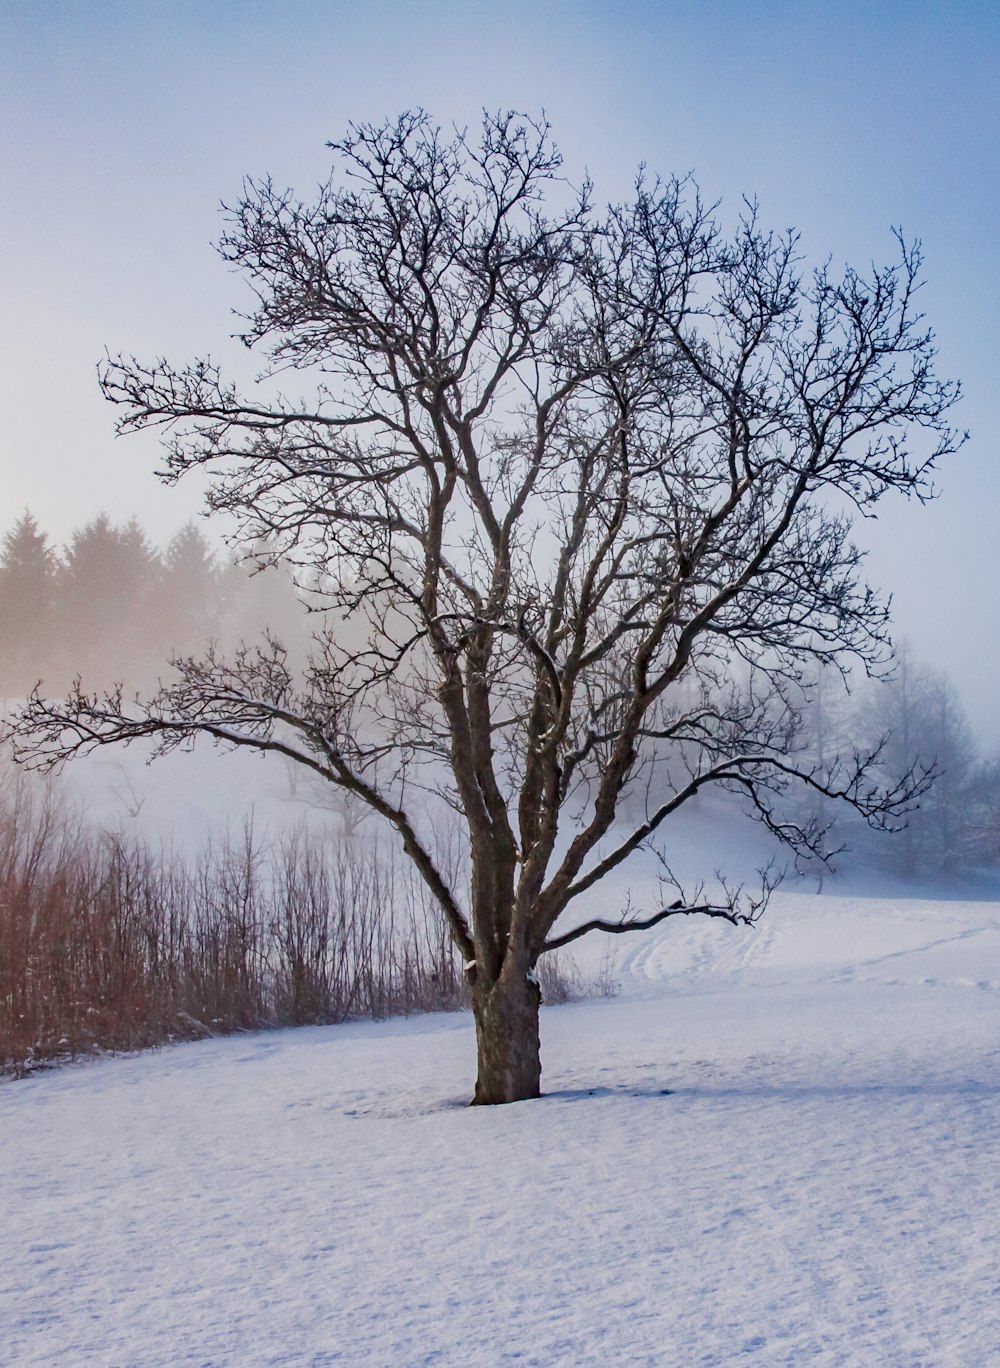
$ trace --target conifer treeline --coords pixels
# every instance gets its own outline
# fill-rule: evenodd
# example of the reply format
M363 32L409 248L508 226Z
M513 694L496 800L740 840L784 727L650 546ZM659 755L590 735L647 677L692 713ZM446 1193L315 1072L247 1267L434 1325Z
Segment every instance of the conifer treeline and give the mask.
M255 636L267 625L292 649L305 638L304 613L287 576L278 569L250 575L242 564L221 561L194 523L184 526L162 551L155 548L136 519L116 527L104 513L74 533L65 548L57 548L27 511L0 542L0 697L23 698L41 680L48 695L63 694L78 674L88 689L98 689L122 680L130 688L146 689L165 673L171 656L202 653L210 640L225 647Z

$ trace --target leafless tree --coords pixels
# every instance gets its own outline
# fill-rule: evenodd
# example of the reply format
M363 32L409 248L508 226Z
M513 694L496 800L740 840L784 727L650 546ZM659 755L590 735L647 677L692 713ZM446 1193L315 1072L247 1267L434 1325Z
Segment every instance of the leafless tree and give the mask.
M933 340L915 307L921 252L898 237L897 263L865 273L802 270L796 234L765 231L750 203L727 235L691 181L638 176L629 202L598 210L589 184L569 185L545 124L510 114L484 117L480 136L444 133L421 111L379 127L354 125L332 149L337 166L311 203L267 181L248 181L229 218L220 253L251 283L257 302L240 335L267 360L259 388L245 396L208 359L180 369L119 356L103 368L104 394L123 409L120 430L162 429L169 482L200 469L211 476L210 506L235 518L246 541L295 563L329 609L306 676L298 682L275 640L234 657L177 661L177 680L143 703L78 691L59 704L35 696L16 727L22 756L44 766L101 745L152 736L166 750L204 733L222 745L280 752L382 815L425 880L468 967L478 1041L477 1103L500 1103L539 1094L538 956L597 927L614 932L690 912L752 920L761 901L734 893L573 923L576 901L648 843L662 840L668 818L709 784L743 791L759 818L794 849L819 849L822 831L780 819L774 801L793 782L846 801L875 825L894 822L922 782L915 774L886 790L872 754L814 762L796 755L790 686L819 661L877 666L886 651L887 608L864 582L849 524L891 490L925 499L933 464L962 440L945 423L958 388L935 377ZM454 809L465 837L466 878L449 880L434 857L435 800ZM648 781L666 751L684 764L668 788ZM280 394L281 378L300 372L308 403ZM623 799L645 792L645 815L624 825Z
M976 768L976 746L956 688L945 672L920 662L904 642L898 649L891 677L874 681L861 694L853 721L856 734L886 736L882 759L885 774L899 775L916 760L936 773L933 788L908 819L904 837L893 852L905 875L912 877L928 869L954 869L973 856L976 844L976 801L970 787Z

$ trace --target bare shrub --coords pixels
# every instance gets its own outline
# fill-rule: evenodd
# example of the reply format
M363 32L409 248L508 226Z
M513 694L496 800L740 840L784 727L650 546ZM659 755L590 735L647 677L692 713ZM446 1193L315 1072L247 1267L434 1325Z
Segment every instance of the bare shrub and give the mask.
M620 989L620 984L615 977L616 954L610 947L605 950L596 976L588 977L583 973L573 956L564 950L549 952L540 959L537 968L537 973L542 1002L548 1005L557 1005L591 998L616 996Z
M133 1050L176 1039L261 1027L337 1022L347 1018L455 1008L465 1003L465 989L454 951L414 877L395 866L376 845L337 834L323 839L299 830L267 850L248 824L239 838L210 844L192 864L166 849L155 852L138 840L89 831L48 785L41 786L18 775L5 776L0 794L0 1071L20 1075L59 1059L94 1050Z
M302 827L267 846L249 822L237 836L209 843L193 861L166 847L155 849L136 838L90 830L52 784L0 767L0 1073L18 1075L85 1052L138 1050L174 1040L259 1028L316 1024L464 1007L469 1000L459 958L426 888L407 865L392 860L371 833L318 835ZM596 980L588 980L564 951L543 956L538 967L543 999L551 1004L614 993L613 959L607 956ZM443 865L460 858L442 824L438 857Z

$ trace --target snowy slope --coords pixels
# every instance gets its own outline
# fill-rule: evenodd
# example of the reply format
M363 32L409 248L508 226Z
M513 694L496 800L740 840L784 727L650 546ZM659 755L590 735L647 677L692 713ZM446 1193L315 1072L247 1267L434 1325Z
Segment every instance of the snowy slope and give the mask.
M125 749L111 747L68 764L57 779L62 792L84 810L88 822L192 854L202 849L206 837L239 832L249 816L261 838L275 837L302 822L318 830L339 828L340 797L321 781L294 772L283 760L250 752L224 752L202 740L192 751L176 751L147 764L150 747L144 742ZM755 884L758 869L773 859L780 868L788 863L787 852L767 836L760 824L745 816L739 798L707 793L678 812L664 828L664 843L671 867L691 889L720 867L729 879ZM1000 870L957 870L908 881L893 871L893 838L873 835L862 824L848 825L837 836L853 848L836 858L834 872L824 876L823 893L869 896L1000 899ZM641 854L629 861L611 883L602 883L581 907L581 915L613 914L628 888L641 887L655 900L656 862ZM818 883L815 874L800 879L790 878L785 887L814 891ZM381 824L369 817L362 830L373 834Z
M67 1365L487 1365L500 1364L833 1365L984 1368L1000 1362L1000 904L779 896L755 931L680 920L623 945L617 966L621 997L543 1011L544 1099L501 1109L467 1109L474 1071L472 1022L465 1015L239 1037L83 1065L0 1086L0 1363Z

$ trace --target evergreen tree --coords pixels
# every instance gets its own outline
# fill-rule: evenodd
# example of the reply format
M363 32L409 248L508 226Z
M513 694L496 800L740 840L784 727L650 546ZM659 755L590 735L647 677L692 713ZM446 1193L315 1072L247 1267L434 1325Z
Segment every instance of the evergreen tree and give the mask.
M81 676L86 687L95 687L121 679L133 684L150 682L163 670L151 668L157 631L153 593L158 571L158 559L136 519L114 528L106 514L101 514L74 535L66 552L64 581L60 601L63 642L62 658L65 672Z
M57 559L32 514L26 511L4 538L0 547L0 686L5 697L23 696L51 671L54 641Z
M187 655L203 651L207 643L220 635L223 615L221 575L209 542L193 522L189 522L171 540L162 559L155 590L157 649L161 662L178 655Z

